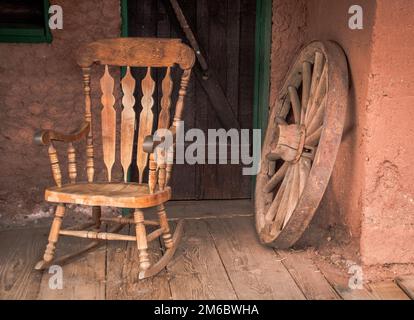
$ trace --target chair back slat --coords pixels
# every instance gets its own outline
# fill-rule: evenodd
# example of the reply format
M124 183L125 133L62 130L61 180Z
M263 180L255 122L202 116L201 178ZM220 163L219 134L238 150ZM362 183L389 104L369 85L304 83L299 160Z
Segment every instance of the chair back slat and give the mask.
M162 92L161 105L161 109L158 120L158 129L164 128L168 128L170 125L170 113L171 99L171 95L173 88L173 82L171 78L170 69L170 67L168 67L164 78L162 82Z
M107 171L108 181L111 181L112 168L115 161L116 128L116 112L114 108L115 98L113 94L114 86L114 81L113 77L109 73L108 67L109 66L105 65L105 72L103 76L100 81L101 87L102 92L101 101L103 108L101 112L102 130L102 135L103 155L104 161Z
M158 120L158 129L168 129L170 125L170 116L171 96L173 85L170 72L170 67L168 67L164 78L162 81L162 96L160 104L161 104L161 109ZM156 149L157 156L158 174L158 185L161 191L164 189L166 180L166 157L168 153L168 150L162 149L160 147Z
M143 95L141 100L142 110L140 114L139 121L139 127L137 143L137 164L139 176L139 183L142 183L143 179L143 174L148 162L148 154L143 151L143 143L144 139L147 135L151 135L152 131L153 121L153 114L152 109L154 102L153 95L155 88L155 82L151 76L151 67L147 67L147 72L145 77L141 83L142 91Z
M132 160L133 145L135 124L135 114L134 107L135 103L134 92L136 83L130 72L130 68L128 65L126 73L121 82L122 89L123 95L122 101L123 109L121 116L121 157L121 163L123 170L124 181L127 182L127 178L128 170L131 164Z

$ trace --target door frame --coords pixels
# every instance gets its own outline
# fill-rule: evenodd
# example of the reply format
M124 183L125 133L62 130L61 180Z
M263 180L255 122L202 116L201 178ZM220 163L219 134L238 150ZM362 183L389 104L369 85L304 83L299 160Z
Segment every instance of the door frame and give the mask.
M270 68L271 44L272 22L272 0L256 0L256 19L255 42L255 65L254 88L253 113L253 129L260 129L262 141L263 142L268 121L269 107L270 81ZM255 192L256 176L252 176L252 185L251 198L254 199Z
M269 104L270 82L270 63L272 20L272 0L257 0L256 5L256 19L255 42L255 66L254 89L253 114L253 129L262 129L262 140L263 140L268 120Z

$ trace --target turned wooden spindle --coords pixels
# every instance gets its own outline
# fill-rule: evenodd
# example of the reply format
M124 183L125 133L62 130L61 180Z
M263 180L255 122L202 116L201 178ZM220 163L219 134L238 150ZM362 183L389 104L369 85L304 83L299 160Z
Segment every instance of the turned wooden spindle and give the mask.
M137 246L139 253L140 270L146 270L150 267L150 263L149 256L147 250L148 248L146 231L144 223L144 214L142 210L138 209L136 209L134 213L134 220L136 224L136 236Z
M83 79L83 85L85 100L85 120L90 123L89 132L86 141L86 156L87 158L86 162L87 174L87 178L88 182L93 182L94 178L94 159L93 140L92 119L90 90L91 92L90 83L90 73L91 67L82 67Z
M176 104L175 112L173 120L173 125L176 129L178 127L178 123L182 118L182 116L184 108L184 97L185 97L189 81L191 74L191 69L188 69L184 70L182 75L181 80L178 98Z
M162 82L162 92L163 94L161 100L161 109L158 121L158 129L165 129L169 128L170 120L171 95L173 87L173 82L171 78L171 69L172 68L168 67L164 78ZM163 149L158 151L157 155L161 157L161 161L158 161L158 170L159 168L158 176L158 184L160 190L164 190L167 183L167 172L166 168L170 167L169 169L170 173L172 164L166 165L168 158L165 157L168 151L168 147Z
M148 181L149 191L151 194L154 193L157 181L157 164L154 158L154 154L152 152L149 157L149 174Z
M108 223L126 224L135 224L135 222L133 218L125 217L103 217L102 216L101 221ZM144 225L157 226L161 225L159 223L159 222L152 220L144 220Z
M54 256L56 247L56 243L57 243L62 222L65 211L65 207L63 204L59 204L56 208L55 214L50 231L48 239L48 243L43 257L44 261L48 262L52 261L52 260Z
M163 235L162 235L164 242L166 248L171 248L173 245L172 236L170 232L169 224L167 218L167 216L164 204L162 204L157 207L157 211L159 219L160 226L163 230Z
M164 163L160 163L158 167L158 184L159 190L164 190L166 183L166 164Z
M158 188L159 190L163 190L165 189L166 181L166 164L165 153L165 149L163 148L158 147L155 151L157 156L156 160L157 168Z
M191 73L191 69L187 69L183 71L181 79L179 92L178 97L176 104L175 112L171 129L177 132L180 120L182 119L182 115L184 110L184 98L186 94L188 85L190 79ZM168 185L171 178L172 172L172 168L173 164L167 162L165 170L165 181L164 186ZM170 156L166 156L167 160L169 160ZM171 152L170 150L165 152Z
M173 165L169 163L166 166L166 172L165 185L168 186L171 179L172 173L172 169Z
M62 186L62 178L61 171L57 154L57 152L52 143L49 146L48 151L53 177L57 186L60 187Z
M136 237L127 235L113 233L107 232L100 232L89 230L80 230L82 231L74 230L61 230L59 233L60 235L71 236L89 239L102 240L115 240L132 241L136 241Z
M71 183L76 183L77 172L76 163L76 154L75 149L72 143L70 143L69 142L67 151L68 155L68 172Z

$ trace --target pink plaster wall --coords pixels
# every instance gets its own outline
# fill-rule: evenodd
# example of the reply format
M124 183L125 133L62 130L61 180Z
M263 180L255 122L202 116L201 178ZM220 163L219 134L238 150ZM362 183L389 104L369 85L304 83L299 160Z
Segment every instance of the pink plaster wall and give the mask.
M72 0L55 0L50 3L61 5L63 9L63 30L54 30L52 44L0 44L0 169L0 211L2 220L7 222L7 217L15 218L21 214L40 210L40 206L44 205L43 198L43 189L53 183L46 149L32 144L33 133L40 128L52 128L63 131L74 130L82 120L84 111L81 73L75 62L75 51L81 44L101 38L120 36L120 11L119 0L92 1ZM93 99L94 112L100 110L98 91L94 90ZM92 76L92 89L97 89L100 71L95 70ZM81 165L84 152L81 145L78 150ZM65 163L65 149L60 149L61 161ZM62 165L62 171L66 175L66 167ZM99 126L95 126L95 130L99 130Z
M307 40L331 40L337 42L343 49L348 60L350 85L349 92L349 99L342 142L338 153L336 162L327 191L315 221L322 229L323 225L334 226L339 223L345 225L348 230L348 235L351 243L355 244L355 249L358 250L358 243L361 232L361 221L362 201L365 190L365 182L363 178L366 174L365 170L366 148L365 138L366 122L366 105L368 86L368 76L370 69L372 38L372 30L375 18L375 1L369 0L357 2L363 7L363 18L364 28L360 30L351 30L348 26L348 8L356 2L349 0L332 1L326 0L308 0L307 5L308 14L307 25Z
M270 93L269 100L272 105L278 92L283 84L284 78L287 72L293 57L297 54L299 50L305 41L306 33L306 0L288 1L290 0L280 0L272 2L272 35L270 85Z
M364 142L366 146L367 154L365 164L365 192L363 200L361 243L361 252L364 264L401 263L414 263L414 160L414 93L414 25L413 21L414 1L397 0L393 1L382 0L377 2L376 19L373 31L373 42L368 94L365 108L366 122Z

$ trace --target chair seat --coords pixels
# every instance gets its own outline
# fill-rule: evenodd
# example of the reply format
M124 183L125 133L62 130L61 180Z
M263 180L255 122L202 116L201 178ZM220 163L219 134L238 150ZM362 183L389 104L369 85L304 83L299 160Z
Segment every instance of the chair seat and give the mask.
M155 206L163 203L167 201L171 198L171 189L168 187L161 191L157 190L152 194L149 193L149 188L147 184L129 183L77 183L75 184L68 184L61 187L51 187L46 189L45 194L45 200L50 202L63 203L69 203L94 206L110 206L124 208L145 208Z

